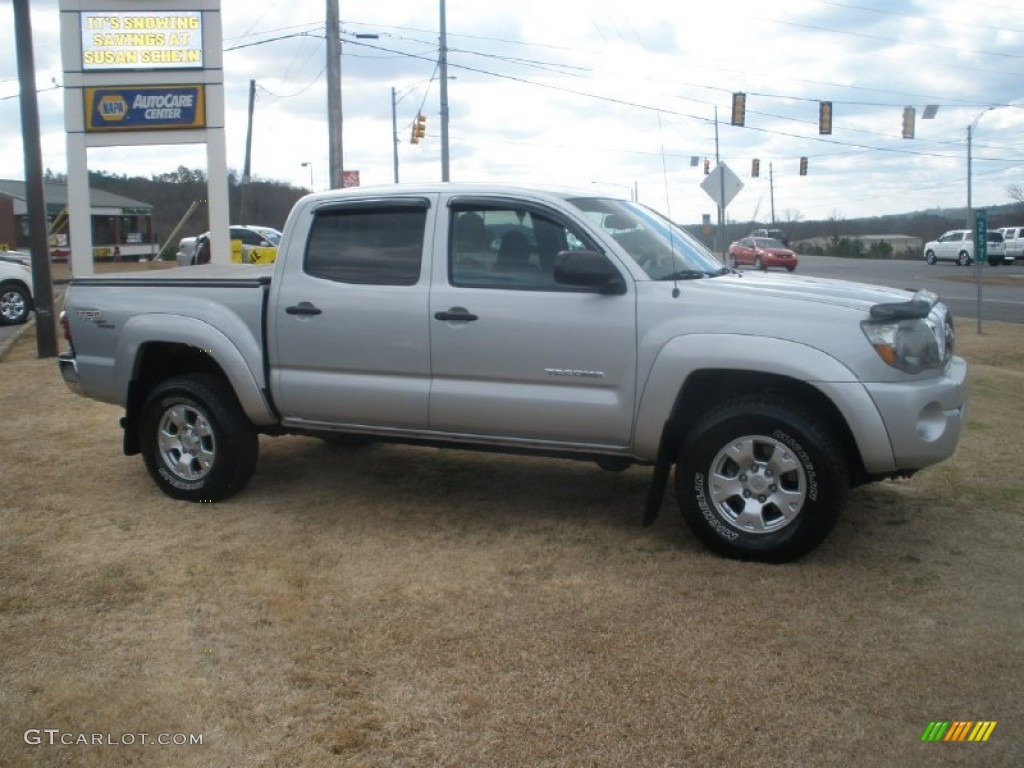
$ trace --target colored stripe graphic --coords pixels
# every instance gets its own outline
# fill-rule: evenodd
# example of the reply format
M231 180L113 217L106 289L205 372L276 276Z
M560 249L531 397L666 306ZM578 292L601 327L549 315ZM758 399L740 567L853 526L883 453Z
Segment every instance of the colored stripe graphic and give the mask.
M945 741L963 741L965 738L969 729L974 723L970 721L954 721L944 740Z
M983 742L988 740L997 723L996 721L981 721L976 726L968 738L969 741Z
M984 742L988 740L997 725L997 721L931 721L921 735L920 742L962 742L966 741L975 742Z

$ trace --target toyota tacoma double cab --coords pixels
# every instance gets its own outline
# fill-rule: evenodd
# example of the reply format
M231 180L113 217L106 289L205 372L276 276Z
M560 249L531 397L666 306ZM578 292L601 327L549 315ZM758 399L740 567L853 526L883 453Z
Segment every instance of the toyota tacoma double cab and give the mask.
M259 266L212 265L147 272L73 278L62 319L70 348L58 359L63 378L75 392L123 407L123 452L141 455L157 487L176 500L215 502L242 491L257 466L258 435L295 434L380 440L592 460L607 470L639 465L653 468L643 522L655 520L672 473L680 510L695 535L718 553L744 559L783 561L800 557L819 544L832 528L850 486L909 474L951 456L961 433L967 398L967 365L954 352L953 318L935 295L830 280L738 272L726 267L678 225L639 203L585 193L486 185L440 184L333 190L303 197L288 216L275 265Z

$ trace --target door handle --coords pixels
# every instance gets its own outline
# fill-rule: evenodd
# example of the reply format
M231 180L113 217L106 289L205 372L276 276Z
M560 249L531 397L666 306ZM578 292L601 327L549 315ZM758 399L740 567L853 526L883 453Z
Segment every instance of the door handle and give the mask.
M322 310L318 308L310 302L304 301L296 305L290 306L285 309L286 313L290 315L296 315L313 316L322 314Z
M453 307L446 311L439 311L434 314L435 319L444 321L469 322L477 320L479 316L471 313L463 307Z

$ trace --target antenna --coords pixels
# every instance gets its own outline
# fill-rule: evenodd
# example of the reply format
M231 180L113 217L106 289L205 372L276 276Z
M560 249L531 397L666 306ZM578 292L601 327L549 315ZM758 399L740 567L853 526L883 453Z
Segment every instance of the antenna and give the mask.
M670 224L669 229L670 249L673 259L673 267L675 266L674 259L675 255L674 232L669 191L666 160L660 110L656 112L658 124L662 164L663 170L663 179L665 191L666 205L666 213ZM674 281L672 296L674 298L679 298L680 292L677 277Z

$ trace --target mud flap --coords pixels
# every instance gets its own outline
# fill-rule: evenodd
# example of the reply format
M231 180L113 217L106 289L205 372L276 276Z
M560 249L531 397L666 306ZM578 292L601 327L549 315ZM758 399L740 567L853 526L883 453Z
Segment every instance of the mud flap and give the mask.
M654 468L642 523L644 527L651 526L659 514L668 480L671 467L671 462L668 452L663 451Z

